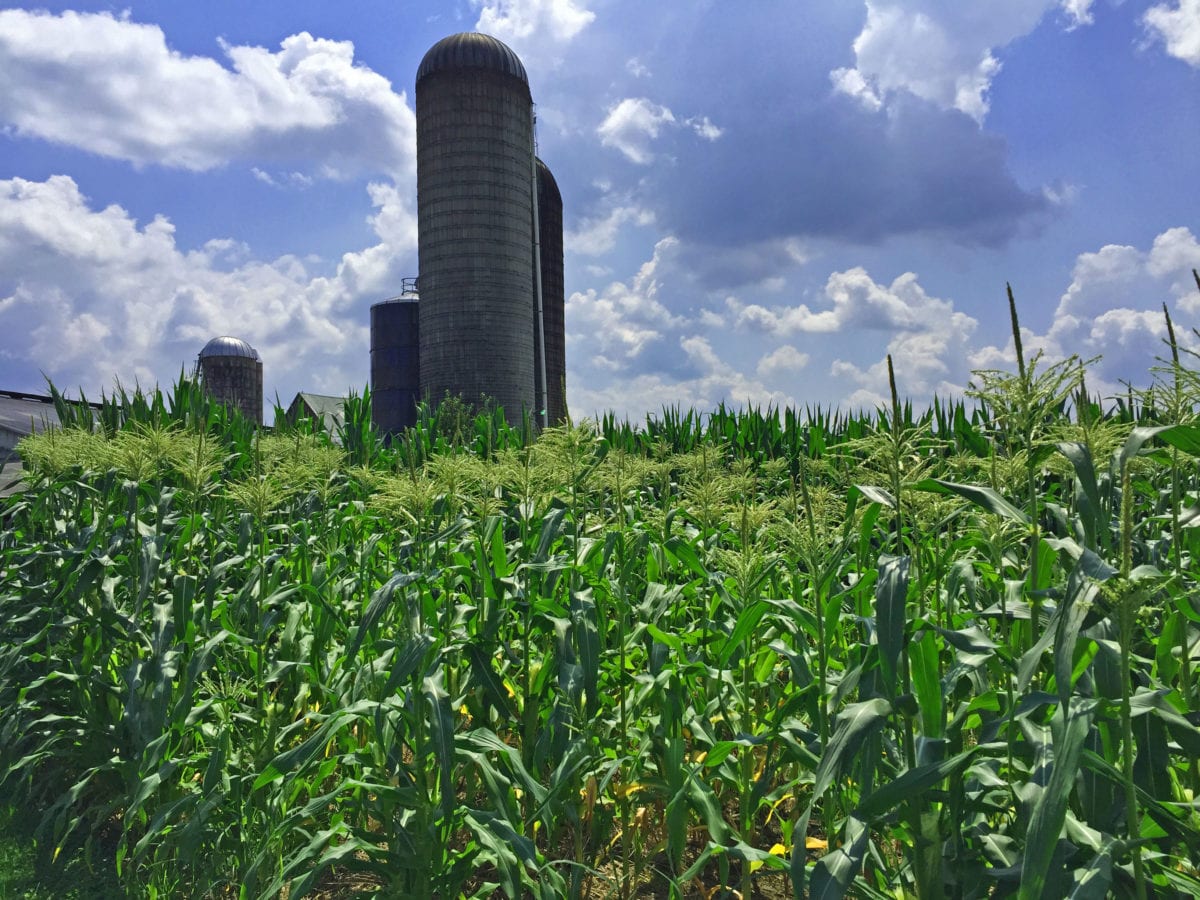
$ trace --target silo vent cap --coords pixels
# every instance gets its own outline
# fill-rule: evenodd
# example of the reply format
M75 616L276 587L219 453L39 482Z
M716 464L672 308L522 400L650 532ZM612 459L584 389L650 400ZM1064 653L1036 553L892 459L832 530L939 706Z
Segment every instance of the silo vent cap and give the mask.
M528 78L524 67L516 53L501 41L488 35L476 32L465 32L446 37L435 43L425 55L418 69L416 78L417 84L428 76L440 71L474 68L492 70L517 78L528 86Z
M215 357L244 357L259 360L259 354L253 347L246 342L238 338L230 336L220 336L209 341L200 352L199 357L203 359Z

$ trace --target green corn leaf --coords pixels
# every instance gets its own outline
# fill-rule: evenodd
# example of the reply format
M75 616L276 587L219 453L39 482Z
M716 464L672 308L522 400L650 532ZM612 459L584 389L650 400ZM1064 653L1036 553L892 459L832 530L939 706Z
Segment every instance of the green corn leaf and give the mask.
M288 773L307 764L316 757L333 736L348 720L373 713L378 705L377 701L363 700L331 714L311 736L299 745L277 755L256 779L251 790L257 791L263 787L281 779Z
M522 863L532 860L536 865L536 851L532 842L526 837L518 833L507 823L493 813L473 809L466 812L466 821L476 839L491 853L502 888L507 896L513 900L522 896Z
M891 704L882 697L849 705L838 714L836 728L822 757L814 779L813 802L819 800L831 783L837 771L841 770L865 745L867 736L882 727L892 710Z
M1173 425L1158 433L1158 437L1164 442L1192 456L1200 456L1200 426L1192 425Z
M430 736L434 751L440 785L439 807L444 819L449 819L457 800L454 788L454 725L449 696L444 687L444 672L441 668L423 680L423 688L430 715Z
M564 519L567 510L563 508L554 508L543 519L540 531L538 544L533 559L537 564L549 560L551 549L561 533Z
M1079 578L1074 580L1073 588L1064 599L1055 630L1054 653L1055 677L1061 708L1067 708L1073 689L1074 654L1080 630L1094 599L1100 592L1092 582Z
M921 635L920 639L910 642L908 646L910 668L913 691L919 707L923 735L928 738L940 738L944 731L944 711L937 636L933 631L926 630Z
M945 760L906 771L897 778L878 788L862 801L854 811L854 815L868 823L889 813L902 804L919 797L922 793L965 770L977 755L986 750L993 752L1004 745L994 744L980 744Z
M1098 701L1073 698L1069 710L1060 709L1058 714L1065 717L1060 739L1056 741L1053 768L1049 781L1037 802L1028 829L1023 857L1019 894L1020 900L1039 900L1045 896L1045 889L1051 863L1065 820L1069 798L1074 788L1084 742L1090 728Z
M362 646L367 634L377 623L391 604L396 591L401 590L423 577L416 573L402 572L396 574L375 592L371 599L347 651L347 659L354 659L358 651Z
M879 577L875 587L875 610L880 659L886 689L893 697L899 681L899 658L904 646L907 596L910 561L908 556L894 556L885 554L880 556L878 565Z
M692 544L688 541L680 537L673 537L667 541L666 546L669 553L681 562L698 578L707 580L709 576L708 572Z
M1081 518L1086 538L1085 545L1091 548L1096 548L1099 528L1099 519L1103 508L1096 474L1090 451L1086 445L1076 442L1062 442L1057 445L1059 451L1072 463L1083 500L1079 505Z
M846 894L861 868L868 844L869 832L865 822L852 815L847 821L844 829L842 846L829 852L818 861L813 873L810 900L841 900Z
M740 649L744 649L744 644L749 636L756 628L766 613L770 610L771 606L768 602L760 600L745 608L738 617L733 631L723 643L717 655L718 661L722 668L727 667L731 658Z
M854 484L853 488L870 502L879 504L893 510L896 508L896 500L889 492L879 487L868 485Z
M1067 900L1104 900L1108 897L1112 882L1112 858L1123 850L1123 842L1115 838L1110 838L1095 854L1087 866L1075 871L1074 884Z
M694 771L687 781L688 794L692 806L699 814L712 839L723 845L729 842L732 832L724 818L720 802L710 785L700 779Z
M467 642L465 648L472 673L482 688L486 704L497 710L503 720L510 721L516 717L508 701L507 693L500 679L492 668L492 661L478 642Z
M1129 461L1138 455L1145 443L1156 437L1191 455L1200 455L1200 427L1193 425L1166 425L1149 427L1143 426L1135 427L1120 450L1114 452L1112 462L1112 472L1117 473L1122 472Z
M964 485L940 479L928 478L909 485L913 490L960 496L987 512L1007 518L1027 525L1029 520L1027 515L990 488L971 485Z

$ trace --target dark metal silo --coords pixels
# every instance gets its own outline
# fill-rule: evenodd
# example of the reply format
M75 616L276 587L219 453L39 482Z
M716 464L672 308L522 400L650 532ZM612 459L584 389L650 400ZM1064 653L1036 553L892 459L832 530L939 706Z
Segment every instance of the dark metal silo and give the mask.
M564 313L565 303L563 245L563 208L561 194L551 171L541 159L537 159L538 230L540 239L540 265L542 308L542 322L537 336L544 336L545 352L544 364L547 388L544 396L542 390L540 365L536 370L538 403L545 396L549 423L553 425L564 422L567 414L565 390L565 330Z
M244 417L258 424L262 425L263 393L263 367L258 352L243 340L228 335L211 339L199 353L197 368L203 387L215 401L239 410Z
M475 404L487 396L502 405L510 422L519 421L523 410L534 410L533 278L533 144L531 96L525 70L515 52L494 38L474 32L447 37L431 47L420 64L416 81L419 271L420 392L436 404L448 392Z
M415 424L417 403L420 393L419 338L419 302L413 290L400 297L374 304L370 316L371 342L370 357L373 424L379 432L391 436Z

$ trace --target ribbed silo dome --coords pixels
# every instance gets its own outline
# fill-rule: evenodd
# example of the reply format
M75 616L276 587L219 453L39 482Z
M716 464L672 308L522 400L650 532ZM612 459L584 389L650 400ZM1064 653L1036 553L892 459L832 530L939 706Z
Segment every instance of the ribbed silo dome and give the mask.
M200 358L224 357L243 357L257 360L260 356L253 347L243 340L230 336L220 336L209 341L200 352Z
M465 32L446 37L434 44L425 55L418 69L416 78L417 84L428 76L440 71L474 68L491 70L514 77L528 85L528 80L525 69L516 53L500 40L485 34L474 32Z

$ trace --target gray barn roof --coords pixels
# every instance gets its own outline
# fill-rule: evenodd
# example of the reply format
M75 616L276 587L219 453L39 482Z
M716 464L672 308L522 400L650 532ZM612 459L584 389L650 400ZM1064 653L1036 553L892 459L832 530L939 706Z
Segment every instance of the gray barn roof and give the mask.
M13 448L20 439L34 433L39 433L49 426L58 426L59 420L53 404L48 397L14 392L0 391L0 452Z
M294 421L300 413L321 418L327 431L334 435L344 423L344 406L345 398L338 396L323 395L304 392L298 392L286 411L288 417Z

